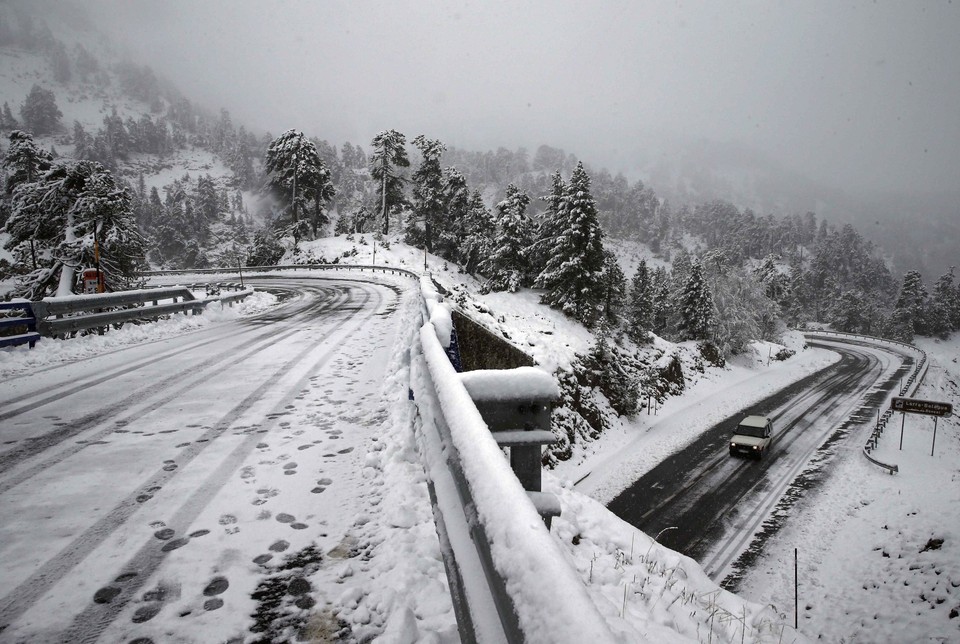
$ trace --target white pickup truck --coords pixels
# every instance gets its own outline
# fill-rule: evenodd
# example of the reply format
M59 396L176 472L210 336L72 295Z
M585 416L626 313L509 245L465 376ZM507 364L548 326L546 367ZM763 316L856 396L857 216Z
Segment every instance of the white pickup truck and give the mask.
M750 415L740 421L734 432L730 442L730 455L744 454L759 459L768 451L772 443L773 430L771 419L762 416Z

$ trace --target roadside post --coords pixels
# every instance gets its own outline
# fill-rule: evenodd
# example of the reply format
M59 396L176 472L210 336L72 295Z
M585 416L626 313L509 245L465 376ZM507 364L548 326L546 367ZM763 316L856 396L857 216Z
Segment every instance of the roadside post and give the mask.
M902 418L900 448L902 450L904 420L906 413L914 413L934 416L934 430L931 448L931 456L934 455L937 427L937 422L939 417L950 415L953 411L952 404L944 402L932 401L911 398L895 397L891 401L891 409L903 413Z

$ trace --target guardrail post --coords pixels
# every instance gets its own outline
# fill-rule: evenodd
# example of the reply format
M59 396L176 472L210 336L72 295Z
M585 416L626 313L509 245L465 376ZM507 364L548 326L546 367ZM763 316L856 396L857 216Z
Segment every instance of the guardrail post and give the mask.
M523 487L527 491L549 529L552 517L560 514L559 502L554 495L542 493L542 446L554 443L557 439L550 430L551 407L556 395L556 385L552 376L532 367L522 367L517 369L499 370L480 370L461 374L462 381L498 445L509 450L511 467Z

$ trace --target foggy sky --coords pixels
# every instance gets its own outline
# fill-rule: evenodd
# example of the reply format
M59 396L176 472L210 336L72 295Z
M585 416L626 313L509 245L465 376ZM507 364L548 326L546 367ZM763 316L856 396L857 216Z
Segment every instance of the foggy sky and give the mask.
M211 108L227 107L237 122L276 134L292 126L336 144L348 141L366 146L378 131L394 127L412 138L421 133L459 147L481 150L550 144L574 152L594 166L628 170L646 156L668 153L673 145L702 138L747 145L816 180L853 189L956 190L960 181L960 1L646 2L359 1L208 0L100 0L90 7L104 30L128 46L133 56L175 81L185 94Z

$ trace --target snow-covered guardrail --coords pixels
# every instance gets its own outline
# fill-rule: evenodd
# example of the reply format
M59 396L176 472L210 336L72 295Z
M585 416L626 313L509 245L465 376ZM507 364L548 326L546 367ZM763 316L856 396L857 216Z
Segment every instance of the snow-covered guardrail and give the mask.
M816 331L804 331L804 336L814 336L819 335L870 341L875 343L895 345L918 352L920 358L913 371L899 389L898 396L908 396L917 390L928 369L927 355L925 351L911 344L879 337L862 334L852 334L833 331L818 330ZM867 460L893 474L899 472L898 464L888 464L873 458L872 453L877 446L880 437L893 414L893 410L888 408L880 415L876 424L865 444L862 451Z
M31 304L37 320L37 329L42 336L58 336L83 330L103 327L138 319L156 319L163 316L180 312L198 314L211 302L231 303L249 296L253 290L245 290L225 296L198 300L188 287L176 286L105 293L49 297Z
M420 280L420 274L403 268L381 265L341 264L290 264L288 265L244 266L223 267L200 269L178 269L149 271L138 273L142 276L180 275L197 274L227 274L260 273L289 270L320 270L374 272L401 274Z
M419 442L429 483L461 636L466 642L590 642L594 644L616 641L579 578L550 535L534 501L515 474L445 351L452 326L449 312L429 282L420 282L424 300L424 324L420 331L420 355L414 363L413 385L421 420Z

